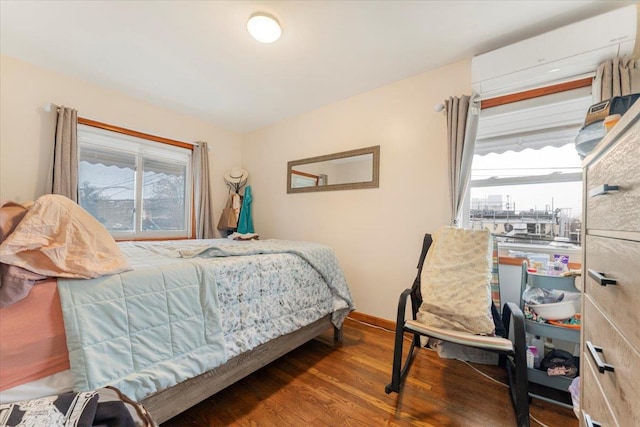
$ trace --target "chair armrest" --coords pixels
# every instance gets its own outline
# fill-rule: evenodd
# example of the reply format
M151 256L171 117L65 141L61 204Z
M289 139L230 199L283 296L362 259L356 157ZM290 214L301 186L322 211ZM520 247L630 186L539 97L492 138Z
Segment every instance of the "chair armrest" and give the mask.
M526 352L526 343L525 330L524 315L519 306L510 302L504 303L502 314L502 318L506 331L506 338L509 338L509 334L511 329L511 324L513 319L513 328L514 346L517 352Z
M407 301L407 300L410 295L412 290L408 288L403 291L400 296L398 304L397 313L396 329L400 328L401 330L404 326Z

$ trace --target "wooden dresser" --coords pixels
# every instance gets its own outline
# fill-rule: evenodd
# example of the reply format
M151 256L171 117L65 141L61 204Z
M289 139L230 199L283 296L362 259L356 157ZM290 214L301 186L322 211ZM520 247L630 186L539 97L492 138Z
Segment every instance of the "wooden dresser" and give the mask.
M583 265L583 320L581 334L581 426L640 426L640 102L636 102L615 126L584 160Z

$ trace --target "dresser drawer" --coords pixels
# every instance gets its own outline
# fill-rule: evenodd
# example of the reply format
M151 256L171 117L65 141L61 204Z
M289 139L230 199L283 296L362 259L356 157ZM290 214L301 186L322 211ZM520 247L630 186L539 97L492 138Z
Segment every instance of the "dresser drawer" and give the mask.
M580 426L585 427L588 425L584 422L585 411L591 417L592 421L608 427L620 425L615 420L610 407L597 379L598 371L594 371L591 364L583 363L580 374L581 380L583 384L583 394L580 398L581 408L583 407ZM590 356L585 352L582 356L582 360L587 360Z
M585 296L584 305L583 331L584 335L584 360L581 360L585 369L592 369L609 403L615 418L621 426L640 426L640 406L637 400L637 390L640 383L640 356L609 322L594 304L589 296ZM595 346L602 348L602 352L596 354L602 362L612 366L615 371L611 372L606 370L602 374L598 370L594 358L588 348L587 343L591 343ZM637 328L637 325L630 324L628 328ZM589 406L584 407L589 411L593 408ZM589 387L588 379L584 384Z
M638 211L640 204L640 174L637 169L637 163L640 156L640 121L638 121L605 155L594 163L588 166L586 176L586 230L607 230L640 232L640 215ZM619 191L600 195L592 195L605 184L619 187Z
M640 349L640 295L640 242L586 235L585 251L586 257L585 268L584 289L586 294L590 295L610 321L619 329L623 331L626 338L636 349ZM601 273L608 279L614 279L618 284L602 286L594 276L594 272Z

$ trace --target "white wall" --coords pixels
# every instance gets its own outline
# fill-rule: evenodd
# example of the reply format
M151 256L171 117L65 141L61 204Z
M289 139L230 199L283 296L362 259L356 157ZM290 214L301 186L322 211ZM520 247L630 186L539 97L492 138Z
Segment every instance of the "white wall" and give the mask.
M212 178L212 187L216 220L226 200L227 191L223 178L224 171L241 164L241 135L212 126L202 121L136 100L124 94L104 89L77 79L41 68L3 55L0 60L0 198L21 201L32 200L47 192L47 183L51 160L55 125L55 113L46 113L42 107L50 103L72 107L78 110L78 116L150 134L186 142L207 141L211 149L209 155Z
M54 116L44 112L43 106L51 102L76 108L83 117L181 141L209 141L216 221L227 197L222 174L235 165L249 170L253 196L253 220L260 237L317 241L335 248L360 312L394 320L398 295L413 282L423 234L449 223L450 214L447 170L446 115L434 112L434 105L453 95L470 94L470 61L466 60L358 95L246 135L240 135L217 128L196 119L154 106L73 78L3 56L1 60L0 149L0 199L31 200L47 192L47 180L51 156ZM286 194L286 173L287 161L344 151L374 145L381 145L380 188L371 189L295 194Z
M434 112L434 106L450 96L470 94L470 60L457 63L376 89L281 122L245 136L242 151L243 167L249 171L253 198L253 218L256 231L263 238L273 238L317 241L331 246L336 252L353 294L357 309L363 313L394 320L399 293L410 286L414 278L423 235L449 223L450 209L447 169L446 115ZM380 170L380 188L295 194L286 194L286 170L288 161L365 147L381 145Z

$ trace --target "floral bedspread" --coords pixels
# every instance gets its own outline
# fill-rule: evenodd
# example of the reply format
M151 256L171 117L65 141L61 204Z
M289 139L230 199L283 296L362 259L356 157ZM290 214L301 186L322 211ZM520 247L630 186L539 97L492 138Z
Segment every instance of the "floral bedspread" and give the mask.
M314 243L281 241L277 240L234 242L224 239L141 243L135 242L118 243L134 271L88 280L60 279L58 283L62 305L75 390L80 391L113 385L137 400L216 367L233 357L277 337L294 331L330 313L335 326L339 327L353 306L349 290L334 253L330 248Z

